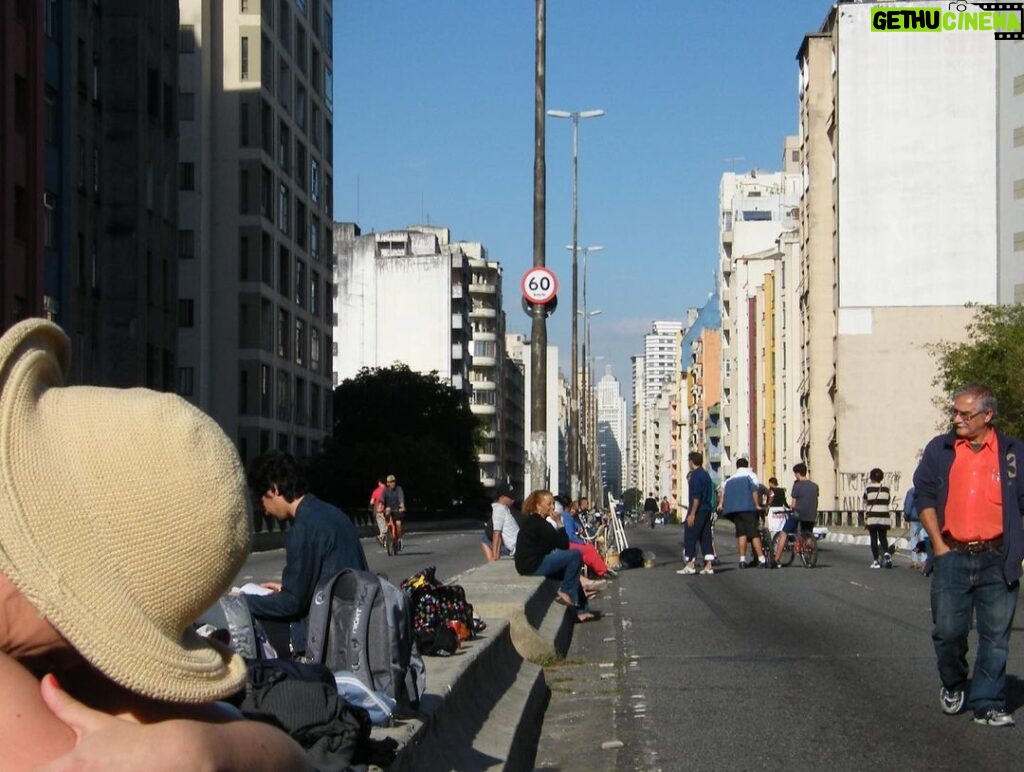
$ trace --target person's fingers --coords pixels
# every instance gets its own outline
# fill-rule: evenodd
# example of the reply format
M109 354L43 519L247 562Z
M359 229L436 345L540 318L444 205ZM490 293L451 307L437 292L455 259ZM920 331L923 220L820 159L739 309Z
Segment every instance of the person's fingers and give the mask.
M119 720L108 714L93 710L72 697L61 688L56 678L52 674L48 674L42 679L40 688L41 696L45 704L57 718L70 727L80 741L84 734L97 729L110 722Z

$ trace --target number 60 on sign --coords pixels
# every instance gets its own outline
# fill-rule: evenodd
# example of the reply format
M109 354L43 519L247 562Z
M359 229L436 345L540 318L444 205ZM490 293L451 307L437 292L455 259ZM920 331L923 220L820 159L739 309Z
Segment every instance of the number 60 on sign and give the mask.
M555 274L548 268L541 266L534 266L526 271L522 278L521 285L524 298L531 303L546 304L556 297L558 283Z

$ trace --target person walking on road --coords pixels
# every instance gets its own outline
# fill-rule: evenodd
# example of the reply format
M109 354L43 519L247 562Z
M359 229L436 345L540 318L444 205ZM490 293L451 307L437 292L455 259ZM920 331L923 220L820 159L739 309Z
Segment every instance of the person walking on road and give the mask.
M711 534L713 483L708 473L703 467L703 456L699 451L689 452L688 461L690 469L688 478L689 506L684 528L684 557L686 564L682 569L677 570L677 574L690 575L697 573L696 563L698 542L705 564L699 573L703 575L712 575L714 571L713 565L714 557Z
M394 520L396 527L396 551L400 549L403 535L403 522L406 510L404 492L401 486L397 485L396 475L389 474L386 479L386 486L382 496L385 517Z
M749 460L741 456L736 462L736 472L726 482L723 489L722 506L722 516L732 520L736 529L737 547L740 568L755 567L767 567L766 559L762 548L758 518L762 486L756 476L749 467ZM748 541L752 545L757 561L748 563L746 552Z
M999 728L1015 725L1006 708L1006 665L1024 558L1024 445L1019 439L1000 433L993 424L998 402L989 387L973 383L956 390L951 411L952 431L930 440L913 477L918 514L932 545L931 605L934 625L932 635L941 683L940 704L944 713L954 715L966 707L974 712L974 722ZM972 614L979 637L972 678L968 680L967 649Z
M873 468L869 474L869 482L863 492L862 499L865 510L865 524L869 533L873 562L870 567L874 569L883 568L892 568L892 559L887 537L890 521L891 492L889 487L882 484L884 473L880 468Z
M648 521L650 529L655 529L655 521L659 508L657 500L654 496L653 492L649 492L647 497L644 502L643 507L643 511Z
M808 467L801 461L792 468L796 479L791 490L790 497L792 502L793 512L787 519L782 530L775 538L775 565L780 565L782 556L789 534L796 533L798 527L803 535L813 537L813 528L817 518L819 491L819 486L808 478Z
M927 557L926 546L926 534L920 520L916 504L914 487L910 487L906 493L903 506L903 518L908 528L907 540L911 559L910 569L923 569Z

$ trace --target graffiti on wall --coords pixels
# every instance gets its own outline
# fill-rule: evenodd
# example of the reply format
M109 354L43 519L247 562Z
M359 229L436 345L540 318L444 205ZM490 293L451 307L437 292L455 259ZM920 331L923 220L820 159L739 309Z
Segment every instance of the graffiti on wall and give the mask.
M869 481L869 470L861 472L840 472L838 497L840 510L845 511L858 511L863 509L863 492ZM891 509L901 509L902 498L901 489L901 472L889 472L884 474L882 484L889 487L891 495Z

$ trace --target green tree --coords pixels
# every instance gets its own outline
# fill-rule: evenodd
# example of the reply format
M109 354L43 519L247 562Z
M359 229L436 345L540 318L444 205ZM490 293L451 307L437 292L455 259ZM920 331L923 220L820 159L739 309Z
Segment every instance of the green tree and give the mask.
M642 498L642 494L640 490L634 487L623 492L622 497L623 502L628 510L638 510Z
M440 380L436 372L424 375L398 363L390 368L364 368L354 377L339 384L333 396L334 420L333 432L322 452L309 464L312 489L326 499L351 508L367 506L369 495L380 476L394 473L404 490L407 508L451 510L454 504L481 505L485 498L479 478L476 453L482 436L480 421L472 414L466 395Z
M933 382L943 393L942 408L947 408L952 402L952 395L959 387L971 383L982 383L990 387L997 398L999 406L998 426L1006 433L1019 437L1024 433L1024 317L1024 306L1017 304L1006 306L976 306L977 314L968 326L964 342L942 342L929 347L937 362L938 370Z

